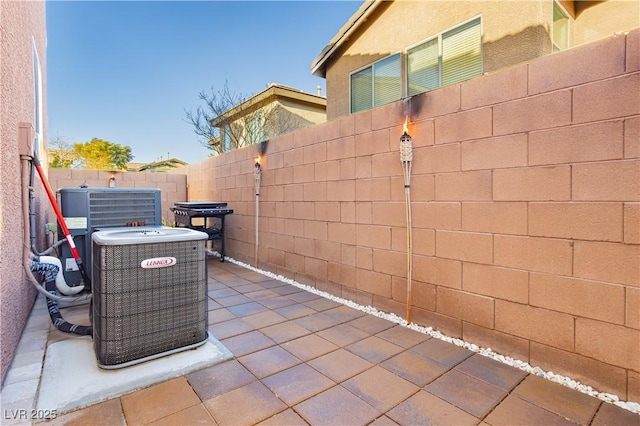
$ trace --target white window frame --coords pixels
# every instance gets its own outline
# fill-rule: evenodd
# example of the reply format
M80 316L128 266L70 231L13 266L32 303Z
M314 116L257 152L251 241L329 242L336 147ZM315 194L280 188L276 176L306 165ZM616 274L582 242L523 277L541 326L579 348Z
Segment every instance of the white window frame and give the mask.
M365 66L359 68L349 73L349 80L348 84L349 90L349 110L351 114L370 109L381 105L376 105L375 94L375 65L395 56L398 56L400 69L399 77L400 79L400 92L398 100L402 99L404 92L402 81L404 77L403 66L403 51L397 51L373 62ZM372 83L371 81L372 104L368 108L358 111L353 111L352 94L352 76L368 68L372 68Z
M463 26L475 20L480 19L480 30L481 66L482 68L479 75L484 73L483 41L484 37L484 20L482 14L478 14L466 20L447 28L436 34L422 40L407 47L403 52L405 59L405 71L404 75L405 81L404 91L408 96L410 92L409 83L409 50L421 45L437 39L438 40L439 74L439 88L444 86L444 82L442 58L444 53L443 50L443 35L455 29ZM418 93L413 94L417 95Z
M552 53L568 50L571 46L570 38L571 32L571 16L563 5L559 1L553 0L551 8L551 29L550 34L552 49ZM560 9L565 16L567 20L567 47L562 49L557 46L555 41L554 18L554 14L556 5Z

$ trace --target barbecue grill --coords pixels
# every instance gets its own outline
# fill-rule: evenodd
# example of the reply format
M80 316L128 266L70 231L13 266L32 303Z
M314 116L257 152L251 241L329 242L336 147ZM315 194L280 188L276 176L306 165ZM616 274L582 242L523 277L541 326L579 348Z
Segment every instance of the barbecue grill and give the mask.
M202 201L197 202L176 202L171 209L174 213L176 226L181 227L185 227L207 233L209 242L210 240L213 248L213 241L220 241L220 247L221 261L224 262L225 250L224 228L226 215L234 213L233 209L227 209L227 202Z

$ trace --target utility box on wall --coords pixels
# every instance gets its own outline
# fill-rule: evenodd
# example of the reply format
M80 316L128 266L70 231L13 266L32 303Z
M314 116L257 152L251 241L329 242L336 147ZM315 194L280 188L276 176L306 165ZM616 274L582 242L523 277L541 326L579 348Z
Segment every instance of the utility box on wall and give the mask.
M93 298L94 346L99 365L103 368L119 368L204 344L207 338L207 312L206 233L184 228L154 227L144 227L139 229L123 228L95 232L92 236L93 266Z

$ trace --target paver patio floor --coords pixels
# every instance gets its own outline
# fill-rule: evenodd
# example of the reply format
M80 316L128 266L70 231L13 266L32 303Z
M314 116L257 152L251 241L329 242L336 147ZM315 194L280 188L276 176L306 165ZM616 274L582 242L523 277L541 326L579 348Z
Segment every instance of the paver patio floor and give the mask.
M345 306L286 283L274 280L235 264L211 259L209 263L209 331L234 354L234 358L211 367L61 416L46 423L58 425L307 425L416 425L439 424L461 425L572 424L640 424L640 416L594 398L404 327Z

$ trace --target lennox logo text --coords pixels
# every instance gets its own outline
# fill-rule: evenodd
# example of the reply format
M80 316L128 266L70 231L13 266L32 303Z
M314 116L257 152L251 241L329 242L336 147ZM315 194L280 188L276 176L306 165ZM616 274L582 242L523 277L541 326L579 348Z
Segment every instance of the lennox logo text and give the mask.
M147 269L156 268L160 268L172 266L176 264L176 257L159 257L157 258L152 258L143 260L140 265L143 268Z

